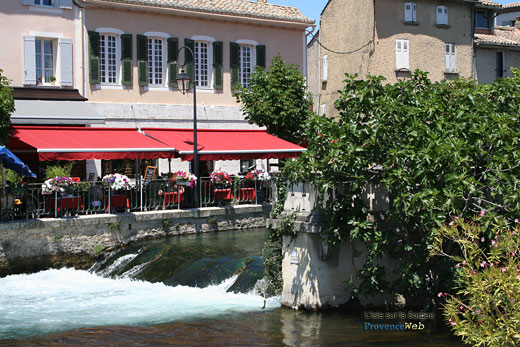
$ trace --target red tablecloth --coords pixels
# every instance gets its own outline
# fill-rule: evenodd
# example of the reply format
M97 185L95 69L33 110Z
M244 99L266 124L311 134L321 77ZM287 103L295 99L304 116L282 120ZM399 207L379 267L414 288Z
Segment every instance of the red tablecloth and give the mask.
M118 208L129 208L129 200L127 195L123 194L113 194L115 195L111 195L110 204L111 209ZM106 197L105 200L106 208L108 212L108 197Z
M231 193L231 189L227 188L229 189L215 189L214 192L214 197L216 201L223 200L232 200L233 198L233 194Z
M83 201L82 197L78 196L74 196L76 197L58 197L57 200L57 211L60 211L62 209L78 209L78 210L83 208ZM50 197L47 201L50 210L54 211L56 204L56 200L54 197Z
M179 203L179 199L178 195L180 195L180 202L182 203L184 200L184 196L182 192L176 193L178 192L167 192L163 193L163 210L165 207L165 205L173 204L177 204Z
M239 194L238 200L245 200L254 201L255 199L255 195L256 193L254 188L241 188Z

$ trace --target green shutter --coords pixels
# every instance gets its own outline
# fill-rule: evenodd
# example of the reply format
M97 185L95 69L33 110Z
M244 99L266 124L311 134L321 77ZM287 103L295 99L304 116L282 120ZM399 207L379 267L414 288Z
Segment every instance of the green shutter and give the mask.
M191 78L190 84L190 88L194 87L193 86L193 83L195 79L194 67L194 63L195 47L194 40L189 39L185 39L185 46L191 49L190 53L189 50L184 50L185 58L185 64L186 72ZM191 52L193 52L193 56L192 54Z
M148 62L146 61L138 61L138 84L141 86L147 86L148 84Z
M169 86L174 88L178 88L178 85L176 80L177 78L178 71L178 67L177 62L172 62L168 63L168 74L169 78L168 83Z
M231 88L233 92L236 88L236 86L239 82L239 72L240 50L240 45L234 42L230 42L230 65L231 83Z
M168 83L169 87L176 88L178 87L176 79L177 79L178 70L178 66L177 62L178 58L178 39L173 37L167 39L168 47Z
M177 56L178 54L178 39L172 37L167 39L168 47L168 63L173 62L177 62L178 58Z
M223 43L219 41L215 41L213 44L213 71L214 75L213 82L213 89L223 89Z
M256 48L256 65L261 67L265 69L266 65L266 46L264 45L257 45Z
M121 82L123 85L130 86L133 84L132 72L133 68L132 39L132 34L122 34L121 37L121 49L122 69L122 73Z
M148 51L147 53L148 40L146 36L142 35L137 35L137 60L140 61L148 61Z
M143 35L137 35L137 57L138 63L137 61L138 71L138 83L140 86L144 86L148 85L148 54L147 50L148 42L147 37Z
M132 60L132 34L122 34L121 37L121 59L123 60L128 59Z
M99 60L100 40L100 36L98 32L88 31L89 43L89 80L90 84L100 84L100 73Z
M133 64L131 59L126 59L122 60L122 77L121 81L122 85L131 86L132 86L133 82L132 76L133 68Z

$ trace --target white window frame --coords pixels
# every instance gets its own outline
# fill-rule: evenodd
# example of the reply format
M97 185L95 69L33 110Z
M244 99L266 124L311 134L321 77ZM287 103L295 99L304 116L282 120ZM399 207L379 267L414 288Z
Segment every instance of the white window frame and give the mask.
M323 62L322 60L323 65L322 82L327 82L328 78L328 55L324 55L326 56L323 56Z
M454 73L457 71L456 66L456 45L453 43L445 43L445 71L447 72Z
M28 85L51 86L73 86L73 68L72 45L72 39L64 38L62 33L31 31L29 36L23 36L23 45L24 52L23 57L24 79L24 84ZM55 82L38 81L36 75L36 50L37 40L44 41L51 41L53 49L53 72L52 74L55 78ZM42 79L44 76L44 64L42 55Z
M121 86L121 35L125 33L122 30L113 28L100 28L95 30L100 34L100 73L100 86ZM101 73L101 46L102 36L115 36L115 54L116 52L115 61L115 70L116 74L115 78L115 82L102 82L103 77ZM105 61L107 58L105 50ZM107 78L106 71L104 78Z
M407 39L396 39L396 70L404 69L408 70L410 69L409 58L410 47L409 40Z
M49 37L44 37L36 36L35 39L35 67L36 81L36 85L46 86L55 85L60 85L60 83L58 75L59 71L58 60L58 39ZM44 41L50 41L52 45L52 65L53 63L52 71L52 75L55 79L55 82L47 82L44 80L45 76L44 49ZM40 44L41 60L42 80L38 81L37 69L36 54L36 47Z
M191 38L194 42L194 50L195 48L194 56L194 70L195 76L200 76L200 61L199 57L197 53L197 45L203 44L207 44L207 66L208 86L201 86L197 83L197 90L213 90L213 72L213 42L216 41L213 37L196 35L198 36L192 36Z
M439 25L448 25L448 7L444 5L438 5L440 6L436 6L436 24Z
M148 86L153 88L154 87L166 87L167 65L166 61L167 59L166 53L167 51L167 41L163 37L155 36L150 36L146 35L147 37L147 55L150 48L150 40L158 40L161 44L161 49L160 56L161 60L160 64L161 70L161 83L155 83L155 78L154 78L156 66L155 64L155 60L157 56L155 47L153 45L153 54L148 56Z
M49 5L43 4L44 1L48 1L46 0L34 0L32 1L34 6L39 6L52 8L50 7L56 7L57 3L57 1L55 0L50 0L51 4Z
M416 3L414 2L405 2L404 5L404 22L407 23L415 23L417 22L416 15Z
M258 42L251 40L237 40L236 43L238 43L240 48L239 49L239 80L242 86L247 87L242 83L243 81L244 73L242 65L243 61L242 62L243 47L250 47L251 52L250 55L251 69L249 77L249 81L250 81L256 65L256 47L258 44Z

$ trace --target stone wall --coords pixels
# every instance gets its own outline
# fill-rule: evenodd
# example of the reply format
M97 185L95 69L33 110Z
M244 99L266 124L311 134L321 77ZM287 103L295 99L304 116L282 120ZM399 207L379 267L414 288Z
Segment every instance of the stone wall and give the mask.
M99 254L106 250L122 246L134 241L176 235L266 227L272 205L234 206L182 210L154 211L113 215L109 214L98 214L58 219L43 219L0 223L0 277L9 274L38 271L50 267L72 266L80 268L88 268Z

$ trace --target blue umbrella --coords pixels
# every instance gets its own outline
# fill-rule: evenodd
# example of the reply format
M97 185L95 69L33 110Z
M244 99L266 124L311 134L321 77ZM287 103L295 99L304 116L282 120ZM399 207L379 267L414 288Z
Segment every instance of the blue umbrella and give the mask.
M20 159L4 146L1 146L0 153L0 159L3 167L10 169L21 175L27 176L35 178L37 177L29 168L26 164L21 161Z

